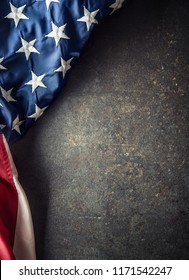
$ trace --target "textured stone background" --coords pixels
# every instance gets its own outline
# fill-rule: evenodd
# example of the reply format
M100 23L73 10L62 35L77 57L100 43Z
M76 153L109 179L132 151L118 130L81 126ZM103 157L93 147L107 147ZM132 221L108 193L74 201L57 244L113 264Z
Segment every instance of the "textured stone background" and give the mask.
M80 60L73 70L68 83L61 95L47 112L32 128L23 140L12 146L12 152L23 184L31 205L35 228L38 259L189 259L189 118L189 0L131 0L129 4L117 13L106 20L102 26L95 31Z

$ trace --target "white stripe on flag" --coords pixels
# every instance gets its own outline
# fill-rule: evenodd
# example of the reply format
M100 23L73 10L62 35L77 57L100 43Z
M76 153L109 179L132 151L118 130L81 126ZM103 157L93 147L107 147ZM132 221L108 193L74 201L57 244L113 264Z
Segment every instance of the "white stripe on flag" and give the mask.
M18 210L16 226L15 234L14 245L13 251L16 259L29 260L36 259L35 246L35 240L34 235L32 218L29 205L24 191L21 185L18 180L18 174L8 145L6 141L5 137L3 137L4 144L6 149L9 160L10 165L11 167L14 183L18 193Z

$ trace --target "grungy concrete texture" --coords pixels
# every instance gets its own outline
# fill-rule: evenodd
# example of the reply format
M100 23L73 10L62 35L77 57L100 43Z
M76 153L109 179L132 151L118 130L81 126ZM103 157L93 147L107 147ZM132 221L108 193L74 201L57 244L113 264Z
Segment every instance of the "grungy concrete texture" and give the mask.
M108 18L94 33L78 63L72 71L68 82L61 95L21 141L12 146L12 151L20 176L20 180L28 196L33 216L36 238L37 254L40 259L189 259L189 253L189 0L131 0L122 10Z

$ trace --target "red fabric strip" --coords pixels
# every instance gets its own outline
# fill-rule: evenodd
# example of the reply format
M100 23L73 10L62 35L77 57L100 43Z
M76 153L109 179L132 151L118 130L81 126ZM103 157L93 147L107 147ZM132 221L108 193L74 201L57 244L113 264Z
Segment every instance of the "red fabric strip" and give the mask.
M18 195L14 183L8 157L4 143L2 134L0 134L0 259L2 260L15 259L13 252L14 239L18 207Z

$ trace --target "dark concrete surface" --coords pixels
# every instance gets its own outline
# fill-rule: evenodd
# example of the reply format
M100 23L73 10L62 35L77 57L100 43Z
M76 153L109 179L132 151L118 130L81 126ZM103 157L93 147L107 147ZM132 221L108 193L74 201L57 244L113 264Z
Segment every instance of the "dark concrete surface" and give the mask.
M20 176L20 180L27 194L31 207L35 227L37 254L39 259L189 259L189 52L189 0L131 0L129 4L116 14L110 17L95 31L80 60L73 70L68 83L61 95L45 114L32 128L23 140L12 146L12 151Z

